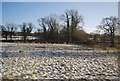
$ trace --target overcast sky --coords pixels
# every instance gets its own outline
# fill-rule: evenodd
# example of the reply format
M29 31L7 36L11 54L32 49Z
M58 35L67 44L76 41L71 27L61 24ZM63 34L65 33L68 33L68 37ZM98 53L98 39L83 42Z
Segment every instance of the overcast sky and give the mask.
M84 26L85 31L90 32L94 31L97 25L99 25L102 19L103 18L111 16L116 16L117 18L118 14L118 3L116 2L2 2L2 24L5 25L6 23L10 23L21 24L24 22L30 22L34 23L37 28L38 25L37 20L38 18L47 16L51 14L53 14L55 13L59 15L64 14L64 11L68 9L75 9L79 11L79 15L80 13L84 18L85 25Z

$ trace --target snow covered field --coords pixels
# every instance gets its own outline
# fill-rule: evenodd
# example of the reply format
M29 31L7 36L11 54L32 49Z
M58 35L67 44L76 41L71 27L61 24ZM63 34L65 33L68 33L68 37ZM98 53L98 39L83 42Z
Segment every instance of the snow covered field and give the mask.
M83 47L79 45L75 45L57 44L36 44L10 43L2 43L2 49L0 49L1 54L1 58L0 58L2 65L1 69L1 73L0 77L4 79L118 79L120 76L117 74L119 73L118 66L118 56L116 55L119 53L111 50L109 50L95 49L91 48Z

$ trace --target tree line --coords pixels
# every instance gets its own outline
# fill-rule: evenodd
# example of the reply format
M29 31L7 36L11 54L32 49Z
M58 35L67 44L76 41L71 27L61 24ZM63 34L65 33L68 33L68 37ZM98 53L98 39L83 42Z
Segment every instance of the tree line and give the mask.
M96 33L88 34L88 33L84 31L84 19L82 15L80 15L78 11L73 9L69 10L67 10L60 16L59 16L55 14L50 15L45 17L42 17L38 19L38 23L39 27L37 27L36 31L32 32L34 27L36 26L32 23L25 23L25 22L20 25L10 24L10 23L5 25L7 26L2 26L2 37L6 38L7 41L9 36L12 41L12 37L16 35L19 26L20 32L20 34L18 35L22 36L22 40L20 41L26 42L30 41L26 38L29 36L32 36L37 38L38 39L32 41L41 42L57 42L76 43L93 44L98 43L96 42L101 41L105 43L106 43L106 40L109 40L110 42L110 46L114 47L115 43L115 37L120 35L116 35L116 33L118 29L120 24L119 25L119 20L118 18L114 16L103 18L101 24L97 26L97 30L103 31L102 32L102 34ZM93 39L90 39L91 38Z

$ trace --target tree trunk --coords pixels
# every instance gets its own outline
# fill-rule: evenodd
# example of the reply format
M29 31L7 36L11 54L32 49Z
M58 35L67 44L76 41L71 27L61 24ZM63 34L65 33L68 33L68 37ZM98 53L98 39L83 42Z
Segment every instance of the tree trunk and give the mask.
M7 42L7 35L5 35L6 40Z
M27 36L24 36L24 42L26 42L26 40Z
M113 44L115 44L114 39L114 35L112 35L111 38L111 47L112 47L116 46Z
M10 39L12 40L12 35L10 35Z

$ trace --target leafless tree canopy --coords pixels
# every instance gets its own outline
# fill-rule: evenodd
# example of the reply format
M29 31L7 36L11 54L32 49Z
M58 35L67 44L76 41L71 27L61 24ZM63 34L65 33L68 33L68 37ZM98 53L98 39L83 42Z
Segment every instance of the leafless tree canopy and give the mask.
M20 25L21 31L22 33L21 34L23 37L24 42L26 42L27 38L28 34L29 36L30 34L31 33L34 26L32 23L27 23L29 24L26 23L22 23L24 24Z
M11 23L8 24L5 24L7 25L3 27L2 30L4 33L6 39L7 41L8 35L11 39L12 41L12 37L17 29L17 26L15 24Z
M83 21L83 17L79 14L77 10L73 10L73 9L65 11L65 13L66 14L62 15L62 21L63 19L66 24L65 28L66 30L66 36L67 34L66 38L67 36L67 41L71 41L76 37L75 34L76 31L83 27L84 22Z
M119 25L119 21L118 18L117 18L113 16L104 18L103 19L101 23L101 25L99 25L99 28L105 31L103 32L107 34L111 37L111 46L114 47L114 42L115 34L117 30Z
M116 41L120 42L120 39L115 40L117 39L115 38L120 38L120 32L119 34L120 26L120 20L116 17L114 16L103 18L101 23L97 27L98 29L91 34L84 31L84 19L82 15L78 11L74 9L71 9L69 10L64 11L64 13L60 15L54 14L49 15L44 17L42 17L37 20L38 24L38 27L35 28L39 28L35 30L37 31L33 31L33 27L34 28L36 27L32 24L34 23L24 23L18 26L17 26L14 24L7 24L4 28L2 25L2 31L5 33L2 33L2 36L7 39L9 35L12 41L12 36L16 34L13 33L17 33L18 37L20 34L20 38L22 35L23 40L20 41L28 42L29 37L34 38L35 38L34 41L37 42L62 42L71 43L71 42L75 43L77 42L87 44L93 44L91 45L98 44L108 44L113 47L115 46L116 42ZM20 32L16 32L17 29L15 28L19 27L20 28ZM29 41L32 41L33 43L33 39ZM101 32L102 30L102 34Z

